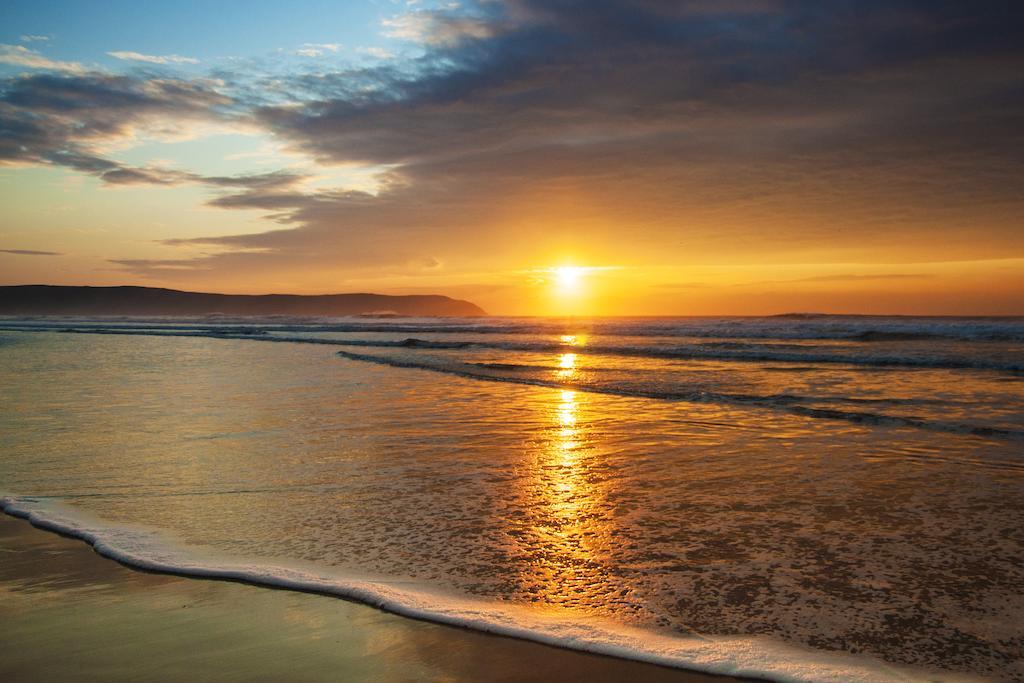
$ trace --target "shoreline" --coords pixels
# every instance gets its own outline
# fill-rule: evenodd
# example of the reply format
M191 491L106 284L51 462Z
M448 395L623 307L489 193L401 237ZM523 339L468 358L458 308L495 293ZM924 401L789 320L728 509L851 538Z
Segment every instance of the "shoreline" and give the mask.
M406 584L343 578L319 573L319 568L294 565L270 565L259 559L255 564L207 557L167 539L159 531L133 526L112 526L58 500L45 501L34 497L0 496L0 509L11 517L24 519L34 527L83 543L98 555L127 569L188 580L207 579L252 587L341 600L401 619L578 654L712 677L716 681L835 681L947 680L947 676L905 669L868 656L812 650L761 637L684 637L540 613L513 605L493 604L462 598L438 598L437 594L410 590Z
M5 624L5 636L0 643L0 674L13 680L32 678L59 680L130 680L134 679L175 680L194 677L198 667L214 679L315 680L343 677L364 680L403 680L429 678L452 680L586 680L614 678L687 683L723 683L755 680L703 673L548 645L393 614L362 603L315 593L265 587L230 579L206 580L133 568L101 555L82 540L55 530L42 530L28 519L7 513L0 516L0 550L6 558L0 573L0 614ZM386 654L378 650L380 641L391 643Z

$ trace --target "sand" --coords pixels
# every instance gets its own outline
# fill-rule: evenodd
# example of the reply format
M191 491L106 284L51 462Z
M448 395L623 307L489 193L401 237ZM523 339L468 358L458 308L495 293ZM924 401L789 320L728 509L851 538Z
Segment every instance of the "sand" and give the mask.
M103 681L253 680L278 681L346 680L399 681L426 680L461 681L663 681L719 683L738 679L693 673L576 652L409 619L336 598L256 587L227 581L198 580L136 571L95 554L85 543L36 529L23 520L0 515L0 680Z

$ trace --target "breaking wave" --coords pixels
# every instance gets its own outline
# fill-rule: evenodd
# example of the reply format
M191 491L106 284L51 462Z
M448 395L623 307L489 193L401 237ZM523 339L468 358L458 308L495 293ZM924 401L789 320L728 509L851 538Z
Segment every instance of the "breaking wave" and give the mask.
M463 377L469 379L584 391L593 393L652 399L751 406L782 411L805 417L847 421L855 423L882 426L909 427L934 431L1018 440L1024 440L1024 431L988 426L943 421L873 412L807 405L828 401L820 397L809 397L786 394L758 395L716 392L702 389L688 390L664 390L642 386L605 385L539 377L493 374L487 370L508 370L545 369L526 366L510 368L493 366L502 364L482 364L431 358L402 358L338 351L340 357L350 360L374 363L393 367L425 370ZM889 400L865 400L853 398L838 401L854 403L897 403ZM999 468L1024 469L1023 463L998 463Z

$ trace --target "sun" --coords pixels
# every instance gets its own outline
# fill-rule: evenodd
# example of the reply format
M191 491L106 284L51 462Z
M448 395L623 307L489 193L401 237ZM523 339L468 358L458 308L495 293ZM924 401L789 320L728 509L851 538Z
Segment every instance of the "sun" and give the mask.
M575 293L579 287L581 278L584 272L583 268L572 266L561 266L554 269L555 283L559 292L566 294Z

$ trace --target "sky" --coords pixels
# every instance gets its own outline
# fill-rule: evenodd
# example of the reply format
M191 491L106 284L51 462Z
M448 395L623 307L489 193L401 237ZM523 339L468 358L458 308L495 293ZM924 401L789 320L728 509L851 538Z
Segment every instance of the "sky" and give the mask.
M738 315L795 312L1024 315L1024 3L1008 1L874 0L540 0L288 2L14 2L0 5L0 284L144 285L232 293L438 293L471 300L495 315Z

